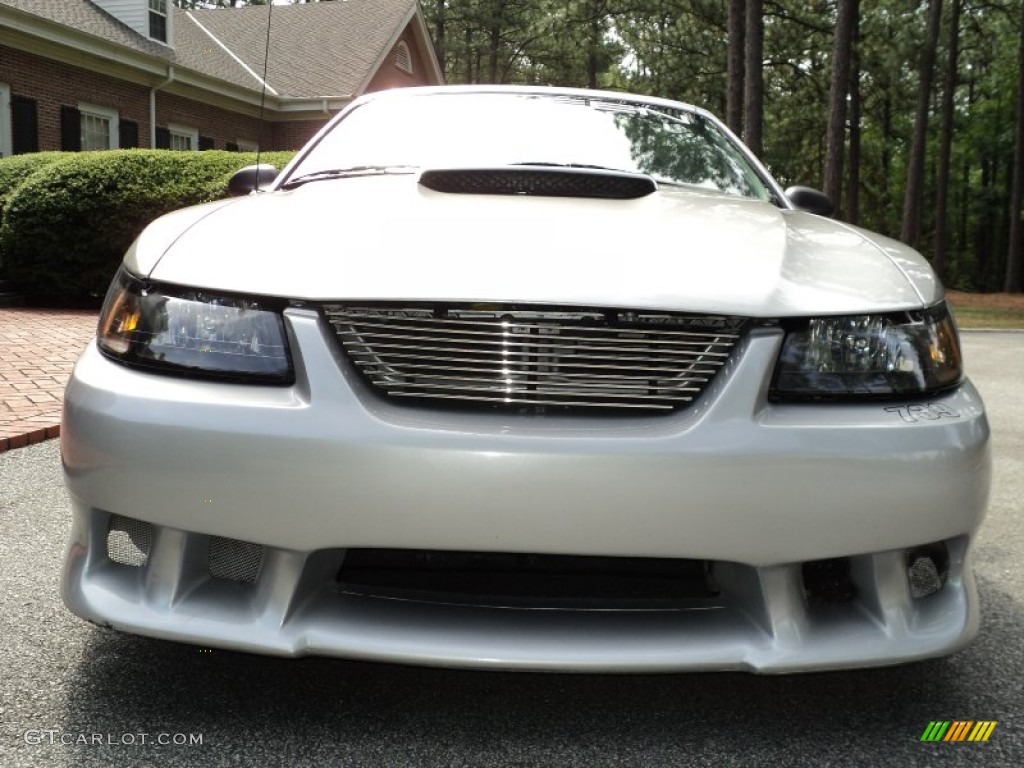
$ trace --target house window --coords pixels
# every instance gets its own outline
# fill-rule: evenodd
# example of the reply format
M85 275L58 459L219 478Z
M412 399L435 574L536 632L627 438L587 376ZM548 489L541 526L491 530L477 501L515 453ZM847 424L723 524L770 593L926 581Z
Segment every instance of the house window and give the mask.
M405 41L401 41L396 45L394 62L396 67L402 71L411 74L413 73L412 59L409 47Z
M149 0L149 34L150 38L166 43L168 39L167 31L168 15L167 0Z
M239 139L234 143L238 152L255 152L259 151L259 146L257 142L243 139Z
M79 104L80 122L80 149L84 151L114 149L119 146L119 135L118 112L114 109L88 104Z
M0 157L6 157L11 155L13 150L11 133L12 123L10 104L10 90L8 84L0 83Z
M168 127L170 140L169 147L171 150L184 151L192 151L198 149L198 143L199 139L197 130L186 126L170 124Z
M171 142L170 149L177 151L191 151L194 149L191 135L179 133L172 131L170 136Z

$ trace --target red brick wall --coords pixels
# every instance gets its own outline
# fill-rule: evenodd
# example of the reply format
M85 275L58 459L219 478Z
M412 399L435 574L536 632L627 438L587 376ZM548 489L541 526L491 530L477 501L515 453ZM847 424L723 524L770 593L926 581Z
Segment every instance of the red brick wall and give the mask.
M225 149L227 143L235 143L240 140L262 143L266 149L275 149L279 147L269 145L274 136L269 123L263 133L261 142L260 119L195 101L173 94L158 90L156 97L156 114L158 126L165 127L172 122L198 130L199 135L214 139L214 149ZM142 143L149 142L147 137Z
M282 122L278 122L271 124L273 128L273 149L286 150L292 150L301 148L335 113L331 114L320 120L306 120Z
M149 129L148 88L129 83L14 49L0 47L0 80L10 86L11 94L36 99L39 131L39 150L60 150L60 107L64 105L77 107L79 103L84 102L117 109L121 119L138 122L140 143L144 145L148 143Z
M61 149L60 108L65 105L77 107L80 102L117 109L120 119L138 123L140 147L149 147L150 135L149 112L149 87L130 83L25 52L0 46L0 81L9 85L12 94L36 100L39 135L39 150L44 151ZM163 127L175 123L197 129L200 136L212 138L216 149L225 149L227 144L241 140L260 141L267 150L300 148L328 119L278 122L267 121L261 133L259 119L162 91L156 93L157 125Z

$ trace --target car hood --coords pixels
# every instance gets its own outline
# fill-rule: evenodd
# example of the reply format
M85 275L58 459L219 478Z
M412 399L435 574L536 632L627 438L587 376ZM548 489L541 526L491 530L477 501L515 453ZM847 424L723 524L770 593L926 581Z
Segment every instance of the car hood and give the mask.
M414 175L353 178L309 183L291 191L265 193L179 211L156 221L142 234L125 259L129 270L159 281L225 291L313 300L517 301L571 305L616 306L768 317L908 309L937 301L943 293L926 262L913 251L892 240L813 215L778 208L766 203L697 190L663 186L658 192L636 200L614 200L457 194L433 191L418 184Z

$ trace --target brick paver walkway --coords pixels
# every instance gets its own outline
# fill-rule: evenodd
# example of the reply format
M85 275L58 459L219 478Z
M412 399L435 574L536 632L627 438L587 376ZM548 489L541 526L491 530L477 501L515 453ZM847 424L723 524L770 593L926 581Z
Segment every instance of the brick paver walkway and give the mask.
M0 452L58 436L64 387L76 360L85 346L95 335L97 316L96 311L0 308Z

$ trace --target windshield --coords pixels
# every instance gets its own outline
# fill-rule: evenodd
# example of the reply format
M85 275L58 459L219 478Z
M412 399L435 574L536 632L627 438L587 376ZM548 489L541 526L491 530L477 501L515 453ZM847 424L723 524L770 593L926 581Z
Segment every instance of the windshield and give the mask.
M289 182L308 176L355 169L400 169L503 166L518 164L560 165L602 168L649 174L661 183L689 185L727 194L770 200L773 193L743 155L712 122L690 112L632 105L604 99L526 94L431 94L369 101L352 112L321 139L290 173Z

